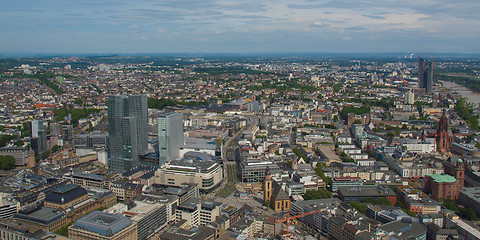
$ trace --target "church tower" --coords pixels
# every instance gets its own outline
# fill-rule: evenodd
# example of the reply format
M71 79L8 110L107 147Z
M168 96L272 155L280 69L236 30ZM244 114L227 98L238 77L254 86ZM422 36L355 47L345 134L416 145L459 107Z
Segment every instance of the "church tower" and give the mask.
M264 203L266 206L270 206L271 202L272 192L272 181L271 172L269 168L270 167L267 167L265 173L263 186L264 190Z
M292 168L293 170L297 170L298 166L298 157L295 157L292 161Z
M445 114L445 110L443 110L443 113L441 117L440 118L436 134L437 134L437 139L439 146L439 148L441 152L445 152L448 148L449 150L450 145L448 133L448 120Z
M463 162L459 157L456 163L456 176L455 176L460 189L463 189L464 185L464 173L465 169L464 168L464 164Z

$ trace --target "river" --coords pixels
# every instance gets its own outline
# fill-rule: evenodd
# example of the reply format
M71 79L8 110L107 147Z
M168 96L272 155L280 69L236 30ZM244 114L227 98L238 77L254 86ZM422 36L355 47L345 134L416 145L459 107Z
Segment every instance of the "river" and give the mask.
M477 104L480 104L480 93L474 92L466 87L465 87L454 82L444 81L440 81L438 82L442 83L444 88L449 89L449 90L458 94L469 102Z

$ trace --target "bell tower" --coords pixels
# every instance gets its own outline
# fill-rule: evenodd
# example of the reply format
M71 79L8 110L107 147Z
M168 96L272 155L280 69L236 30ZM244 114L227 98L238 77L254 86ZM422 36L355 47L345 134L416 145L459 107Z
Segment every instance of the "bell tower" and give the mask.
M461 190L464 186L464 177L465 179L464 172L465 170L463 161L459 158L457 161L456 166L456 176L457 182L459 186L459 187Z
M445 110L443 110L443 113L441 117L440 118L437 130L437 140L439 144L439 148L441 152L443 152L447 151L450 147L449 137L448 132L448 120L445 114Z
M267 167L265 173L263 186L264 190L264 204L268 206L269 206L271 202L272 192L272 180L271 173L269 167Z

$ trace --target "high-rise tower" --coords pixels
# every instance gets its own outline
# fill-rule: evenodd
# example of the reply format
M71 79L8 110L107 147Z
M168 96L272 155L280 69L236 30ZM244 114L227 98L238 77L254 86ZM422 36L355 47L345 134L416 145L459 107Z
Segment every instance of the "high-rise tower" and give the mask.
M33 120L31 123L31 144L32 148L37 156L42 154L43 152L47 151L48 146L47 145L47 130L46 123L45 121L37 120Z
M433 93L433 61L429 61L425 59L418 57L419 61L418 64L419 78L418 76L419 83L419 87L425 89L425 94L429 94Z
M159 158L159 165L162 166L165 162L173 160L180 157L180 150L184 144L183 131L183 115L180 113L171 112L160 115L158 121L158 136Z
M147 97L142 95L126 96L117 95L108 97L108 121L109 143L109 156L108 167L110 172L121 173L139 165L139 155L143 155L147 154L148 133L147 132Z

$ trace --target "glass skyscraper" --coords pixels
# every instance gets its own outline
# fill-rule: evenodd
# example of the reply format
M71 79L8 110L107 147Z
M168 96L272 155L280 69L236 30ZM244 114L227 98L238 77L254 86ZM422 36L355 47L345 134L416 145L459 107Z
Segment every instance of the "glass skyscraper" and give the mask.
M109 143L109 154L108 167L110 172L121 173L139 165L139 155L147 155L148 136L147 127L147 116L148 112L147 103L147 97L143 95L125 96L117 95L108 97L108 121Z
M37 120L33 120L31 123L31 144L32 148L37 156L42 154L43 152L47 151L48 146L47 145L47 128L46 123L45 121Z
M429 61L425 59L419 57L418 67L419 73L419 78L418 76L419 83L419 87L425 89L425 94L429 94L433 93L433 61Z
M160 115L158 121L158 136L159 158L159 165L162 166L165 162L173 160L179 158L180 154L180 150L184 144L183 133L183 115L180 113L171 112Z

